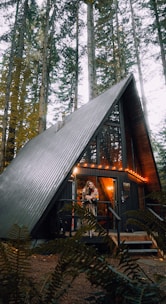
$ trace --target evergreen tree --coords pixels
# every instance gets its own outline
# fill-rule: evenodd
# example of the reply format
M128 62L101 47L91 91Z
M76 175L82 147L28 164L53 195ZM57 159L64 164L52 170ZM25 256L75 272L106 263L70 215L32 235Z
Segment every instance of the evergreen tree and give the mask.
M1 166L3 167L6 161L7 163L11 161L15 154L16 127L17 125L17 113L20 109L20 104L22 97L20 94L20 88L22 84L23 79L22 68L24 71L23 62L24 42L24 38L26 26L26 16L28 13L28 1L24 1L24 3L20 5L19 1L17 1L16 6L15 22L13 31L11 37L12 42L10 55L9 62L9 67L7 77L7 83L5 96L4 111L4 123L2 145L2 157ZM6 136L8 133L8 137Z
M34 0L14 0L9 1L3 0L1 7L7 11L11 4L16 17L12 17L9 35L4 34L2 38L9 41L10 45L3 57L3 65L1 69L0 101L2 137L1 142L1 157L0 161L2 170L13 158L22 146L35 135L42 132L47 126L47 115L48 105L52 105L54 112L55 121L59 116L59 112L67 114L78 108L78 89L81 73L81 60L84 53L84 46L79 42L85 28L85 13L82 8L87 7L87 48L89 84L89 98L92 98L124 77L130 72L134 72L137 65L142 91L142 99L145 100L143 84L145 71L144 61L148 48L154 43L160 46L162 56L158 55L158 59L162 57L162 64L165 72L165 17L164 13L165 5L163 1L149 0L136 2L132 0L128 1L116 0L86 0L82 1L78 0L71 1L67 0L61 1L47 0L40 9ZM147 117L146 103L144 109ZM153 18L151 23L149 16ZM6 14L8 20L10 15Z
M57 68L58 57L55 45L56 41L54 37L55 31L55 19L57 7L53 5L52 15L48 18L50 27L47 43L43 49L43 33L45 29L43 14L40 13L35 1L29 1L25 0L21 5L19 0L18 2L14 26L11 29L11 41L13 41L6 56L4 57L6 70L6 76L8 80L6 88L6 95L1 96L1 108L4 112L4 120L5 122L2 127L4 134L2 142L2 158L1 162L2 170L13 158L22 146L39 132L39 112L46 123L47 106L41 114L41 98L43 102L43 95L40 93L44 91L44 104L47 105L50 88L48 85L50 82L50 74L52 71L52 76L51 80L55 82L53 69ZM6 97L6 102L2 101ZM5 74L3 71L3 79Z
M156 158L157 165L159 174L162 187L166 194L166 118L163 123L163 127L161 129L153 139L153 145Z
M8 69L5 79L6 77L6 84L5 86L4 72L2 69L2 78L3 88L1 88L1 101L2 103L0 108L4 110L2 120L2 139L1 144L0 163L0 172L2 172L4 167L5 167L6 163L5 154L6 156L6 143L7 135L8 129L7 131L8 123L9 109L10 91L12 79L12 73L14 57L15 47L16 32L17 24L19 1L17 1L16 5L15 22L11 39L11 48L10 52ZM6 8L6 7L10 6L10 3L1 3L2 8ZM5 65L5 58L4 60L4 67ZM3 39L3 37L0 38Z
M148 118L147 103L145 95L144 84L143 80L143 76L141 62L140 58L139 43L139 35L137 34L136 25L136 20L134 12L133 4L133 0L130 0L130 9L131 13L132 25L133 36L135 52L137 64L138 70L139 80L141 92L141 96L144 113L145 118L148 124Z
M149 0L148 2L142 3L143 8L147 6L150 10L150 12L152 17L152 21L149 28L151 33L152 33L151 37L151 41L155 44L159 45L160 49L160 56L158 53L156 58L157 60L161 58L162 65L164 78L165 80L165 85L166 83L166 10L165 1L161 0L157 1L158 0Z
M85 1L87 5L87 44L88 64L88 73L89 93L89 100L93 99L97 94L96 74L96 67L95 48L95 35L94 26L95 28L94 21L94 0L89 0Z
M42 73L40 90L39 101L39 133L42 133L46 128L46 123L47 105L47 91L48 85L47 87L48 77L47 79L48 73L48 43L49 31L50 23L49 16L51 9L51 5L50 0L47 0L46 5L46 11L45 15L43 15L44 22L43 23L43 35L42 54Z
M129 30L125 26L126 20L124 15L124 5L119 8L119 1L99 1L96 7L97 14L96 21L96 50L97 72L98 91L100 92L106 89L115 83L119 81L128 74L130 67L134 64L133 57L133 50L131 47L131 37L132 36L128 37Z
M65 1L63 9L61 11L62 16L63 16L60 27L60 34L59 47L60 59L58 73L58 87L56 95L57 95L60 110L62 115L66 115L77 109L78 105L78 87L79 75L81 71L80 61L83 51L80 47L79 39L82 27L84 26L84 24L80 17L81 6L78 0L72 1Z

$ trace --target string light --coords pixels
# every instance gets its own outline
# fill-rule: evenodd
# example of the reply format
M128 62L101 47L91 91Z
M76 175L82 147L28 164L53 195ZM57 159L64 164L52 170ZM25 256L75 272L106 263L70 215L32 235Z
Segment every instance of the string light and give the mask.
M94 168L99 169L112 170L121 172L123 171L128 173L133 176L139 180L143 181L144 182L148 182L148 179L147 178L142 176L136 172L128 168L125 169L121 167L120 168L114 167L116 166L111 167L107 165L106 166L102 166L100 163L99 165L95 164L80 163L79 162L77 166L81 167L79 166Z
M147 182L148 180L148 179L143 177L136 172L127 168L127 169L124 170L138 179L142 180L143 182Z

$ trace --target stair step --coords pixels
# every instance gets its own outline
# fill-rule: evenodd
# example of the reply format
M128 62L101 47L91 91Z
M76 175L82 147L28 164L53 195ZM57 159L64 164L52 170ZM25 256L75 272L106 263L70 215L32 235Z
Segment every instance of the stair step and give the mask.
M104 237L98 236L94 236L94 235L90 237L89 235L85 235L87 236L83 236L81 239L81 241L85 243L90 244L90 243L95 245L96 244L105 244L105 242L103 238Z
M158 252L158 250L154 248L150 249L151 248L147 249L129 249L128 252L131 253L143 253L141 254L146 253L150 253L157 254Z
M140 245L138 244L143 245L145 245L143 244L148 245L152 245L152 241L141 241L137 240L139 241L124 241L124 244L128 245L133 244L133 245L135 244L138 245L136 244Z
M123 233L120 233L120 243L126 245L128 249L127 248L128 252L134 255L158 255L159 253L158 249L157 249L153 243L153 242L147 235L147 233L143 232L125 233L121 232ZM117 235L114 233L110 233L111 237L116 245L117 246L118 246Z

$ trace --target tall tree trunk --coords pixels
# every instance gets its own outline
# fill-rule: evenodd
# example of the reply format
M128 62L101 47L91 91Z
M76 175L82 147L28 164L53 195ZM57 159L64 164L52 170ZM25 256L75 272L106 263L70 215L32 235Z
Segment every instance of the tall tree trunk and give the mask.
M114 62L113 67L114 67L113 70L114 77L113 78L115 84L116 82L117 84L118 80L117 74L118 76L117 65L116 51L115 38L114 28L112 25L112 48L113 60L113 64Z
M9 60L8 72L7 76L6 85L5 102L4 109L3 121L2 132L2 140L0 158L0 173L4 170L5 166L6 158L6 141L7 133L8 117L10 94L11 85L12 79L13 61L14 57L14 53L16 45L15 43L16 35L16 31L18 14L19 4L19 0L17 2L16 8L15 21L12 38L11 45L11 50Z
M132 28L133 32L134 44L136 56L137 64L138 68L139 80L141 92L142 105L143 105L144 114L147 124L148 128L149 127L148 118L147 108L147 104L145 94L143 82L143 77L142 73L140 57L139 52L138 38L137 37L135 25L134 16L134 12L132 2L132 0L130 0L130 6L132 22Z
M116 8L115 12L116 24L117 40L117 47L118 45L117 56L118 60L117 61L117 80L120 81L123 77L122 78L123 74L122 57L121 47L120 42L120 29L118 15L118 1L116 0L115 2Z
M50 0L47 0L46 8L45 25L44 35L43 42L42 64L42 78L40 90L39 105L39 134L43 132L46 128L46 124L47 106L47 84L48 62L48 42L49 22L50 4Z
M78 107L78 79L79 63L79 0L77 0L77 8L76 12L77 10L76 23L76 64L75 79L76 77L75 84L75 92L74 105L74 109L75 111Z
M19 40L17 45L16 46L17 50L16 51L15 62L16 68L14 73L13 74L13 81L14 85L12 89L11 87L12 92L10 100L11 100L11 110L9 127L9 131L6 150L6 160L8 163L11 162L15 155L15 145L16 135L17 119L17 115L16 111L19 109L20 91L20 84L22 80L21 77L22 69L22 65L24 46L24 36L26 29L26 19L28 11L28 0L25 0L24 5L23 14L21 20L21 26L20 24L16 26L19 31Z
M94 98L97 94L96 89L97 91L96 77L96 73L95 54L95 45L94 26L93 5L93 1L88 1L87 4L87 37L88 41L87 42L88 60L88 71L89 89L89 98L90 100Z
M158 35L159 43L160 47L161 57L163 69L163 73L165 81L165 85L166 83L166 57L164 48L162 35L161 26L159 18L157 3L157 1L155 0L151 0L151 2L153 6L155 18L156 24Z

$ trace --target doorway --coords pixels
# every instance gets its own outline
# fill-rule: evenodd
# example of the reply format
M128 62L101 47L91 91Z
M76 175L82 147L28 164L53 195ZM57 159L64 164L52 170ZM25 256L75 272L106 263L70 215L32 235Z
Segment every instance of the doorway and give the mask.
M114 178L109 177L89 176L79 176L81 175L77 176L76 185L76 199L79 205L80 203L81 205L82 195L82 190L86 184L87 180L89 180L93 182L97 188L99 193L99 200L97 204L97 215L99 219L99 223L104 227L107 226L108 229L108 224L104 218L105 217L109 215L110 218L109 223L109 228L114 230L115 226L114 217L108 211L108 206L112 207L115 211L115 212L119 211L117 209L117 180Z

